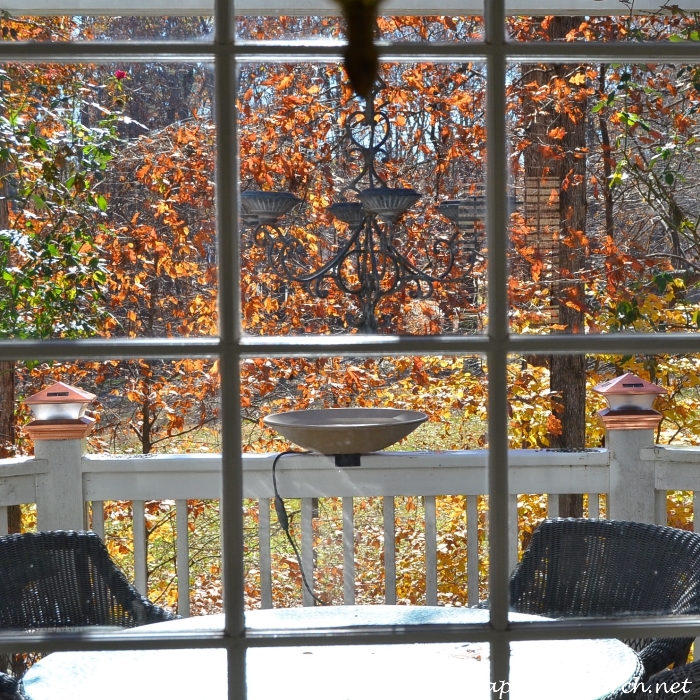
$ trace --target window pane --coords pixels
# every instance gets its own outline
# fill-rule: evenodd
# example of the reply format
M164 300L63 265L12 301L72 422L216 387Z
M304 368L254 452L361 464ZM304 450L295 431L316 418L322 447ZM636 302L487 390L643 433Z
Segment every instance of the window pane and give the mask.
M105 337L204 336L217 334L217 283L214 190L215 141L212 120L212 76L206 64L130 64L111 65L45 65L5 64L1 111L9 116L0 124L0 160L3 279L0 283L1 337Z
M507 35L514 41L570 42L575 41L620 42L697 40L697 17L691 12L683 12L680 8L668 6L657 0L649 0L643 3L635 3L632 9L620 3L609 3L609 13L605 13L600 6L604 3L596 1L578 3L582 10L576 15L576 7L564 14L556 14L561 8L552 6L539 13L527 12L528 16L511 16L506 19ZM528 3L533 9L545 3Z
M3 40L36 41L122 41L139 40L162 41L203 40L212 39L213 25L213 17L209 16L88 16L37 16L6 17L0 18L0 28ZM39 11L46 9L42 6Z
M511 218L511 289L512 329L528 333L559 332L588 333L623 331L654 332L697 331L697 207L695 195L698 168L696 142L698 97L695 66L622 64L611 65L523 64L512 68L509 91L512 107L511 148L515 188L518 192L517 211Z
M481 40L483 36L483 21L481 17L456 15L432 15L422 16L401 14L380 16L377 21L379 36L384 41L443 42L460 42ZM237 19L237 35L244 40L299 39L315 38L347 40L347 24L340 16L323 14L313 16L293 14L277 16L254 16L249 14L250 10L240 9L241 16ZM463 12L463 7L454 8L454 12Z
M694 611L676 581L686 581L680 570L693 574L695 536L685 536L694 530L695 486L690 476L698 454L695 425L699 409L696 376L700 359L697 355L628 355L513 357L510 367L510 407L512 522L517 512L517 531L511 531L511 558L521 557L521 583L511 582L511 604L515 610L559 617L688 614ZM530 578L536 570L546 571L535 559L546 550L558 559L545 574L557 592L548 603ZM649 575L649 586L660 571L672 571L671 559L677 568L667 583L641 600L635 595ZM547 518L588 518L589 525L574 522L569 531L551 526L540 532L537 527ZM562 568L582 583L583 596L567 593ZM577 537L595 544L579 552L576 548ZM589 576L595 576L596 585L585 586ZM635 571L628 584L626 569Z
M259 497L248 512L254 544L259 523L259 565L254 557L247 589L261 607L291 607L318 599L324 604L473 605L487 597L488 566L486 524L488 505L486 494L486 374L480 357L432 357L248 359L241 363L244 455L244 484L249 484L246 497ZM284 514L276 513L269 475L275 468L277 492L285 501L290 535L284 533ZM274 465L275 456L289 449L312 454L283 454Z
M50 468L54 453L61 454L56 445L67 449L69 470L53 465L62 475L37 486L29 507L22 505L20 530L80 529L81 511L70 507L82 501L90 505L87 526L102 536L110 554L129 578L152 602L186 615L221 612L221 583L219 503L221 481L218 362L210 359L185 358L176 360L80 361L45 363L15 363L11 368L18 398L29 399L31 406L22 403L17 413L17 438L13 446L2 445L3 450L48 459ZM23 463L11 483L18 483L1 505L11 505L24 495L22 470L32 475L32 459ZM59 381L87 394L84 405L63 404L61 396L70 389L54 383ZM81 460L80 431L87 437L87 453ZM43 390L48 392L47 404L30 401ZM76 442L73 453L57 439Z
M483 176L484 154L484 68L476 64L383 64L372 116L368 117L362 100L352 97L339 66L246 64L241 71L240 138L243 293L242 316L245 330L250 334L342 333L351 331L425 334L482 332L485 308L485 268Z

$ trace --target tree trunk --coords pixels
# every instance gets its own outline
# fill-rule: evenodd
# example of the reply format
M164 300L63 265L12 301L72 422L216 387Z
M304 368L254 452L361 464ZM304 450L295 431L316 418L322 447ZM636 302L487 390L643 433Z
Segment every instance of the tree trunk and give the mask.
M584 92L568 80L576 72L576 65L545 64L537 66L523 66L531 74L523 81L546 85L557 82L573 91L569 110L555 109L558 97L549 100L545 107L526 103L526 111L533 116L528 129L531 145L525 152L525 174L528 182L552 180L559 183L559 241L555 251L557 257L552 294L558 316L557 321L564 333L582 333L584 329L584 287L580 273L584 266L586 256L583 242L586 226L586 165L585 150L586 100ZM550 434L551 447L581 449L585 447L586 360L584 355L553 355L550 359L550 388L555 394L552 412L561 424L561 434ZM560 495L559 507L560 517L583 517L583 498L581 494ZM581 22L579 17L553 17L548 27L550 41L560 39ZM560 155L552 159L552 151Z
M612 189L609 187L610 179L612 176L614 164L607 121L602 110L599 113L599 126L603 156L603 165L605 181L602 188L605 208L605 228L607 237L614 238L613 195ZM601 64L599 72L599 90L601 95L605 94L607 89L606 84L606 80L607 64Z
M0 459L15 456L15 422L14 415L15 393L15 361L0 361ZM21 508L18 504L7 508L8 533L17 533L21 531Z
M16 370L14 361L0 361L0 458L15 456L15 388ZM4 197L0 201L0 229L5 230L9 228L9 215L8 202L4 198L7 194L6 179L7 167L5 162L0 160L0 197ZM21 509L19 505L8 506L8 533L21 532Z

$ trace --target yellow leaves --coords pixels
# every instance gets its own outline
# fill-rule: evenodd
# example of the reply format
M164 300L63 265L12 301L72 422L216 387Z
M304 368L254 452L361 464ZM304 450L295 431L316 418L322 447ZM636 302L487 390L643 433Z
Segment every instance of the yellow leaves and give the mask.
M293 74L289 74L281 79L277 84L277 89L281 91L286 89L286 88L290 87L293 81Z
M263 302L263 306L266 311L271 312L277 311L279 308L279 304L277 300L271 297L266 297Z
M570 78L569 81L571 84L579 86L585 84L587 79L586 75L583 73L577 73Z

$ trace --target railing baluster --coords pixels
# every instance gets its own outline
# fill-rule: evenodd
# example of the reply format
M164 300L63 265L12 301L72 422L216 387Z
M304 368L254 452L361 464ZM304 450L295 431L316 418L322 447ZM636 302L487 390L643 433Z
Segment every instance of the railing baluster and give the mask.
M104 521L104 501L92 501L91 506L91 529L104 541L105 534Z
M178 582L178 614L184 617L189 617L190 613L190 601L189 597L190 591L189 560L189 538L188 515L187 500L179 498L176 502L176 532L177 536L176 545L176 567Z
M395 547L395 502L393 496L385 496L383 499L383 515L384 549L385 591L385 604L392 605L396 605L396 570Z
M425 539L426 561L426 605L437 605L437 533L436 510L436 500L435 496L424 496L425 508Z
M342 497L342 504L343 526L342 530L343 542L343 571L344 593L344 605L355 605L355 563L354 558L355 554L354 549L355 540L354 527L354 505L352 497Z
M467 539L467 561L468 605L473 606L479 602L479 568L478 545L478 517L477 496L466 496Z
M0 536L7 535L8 533L8 523L7 506L2 506L0 509Z
M558 518L560 513L559 508L559 494L547 494L547 517L550 519Z
M302 540L301 552L303 569L308 584L312 591L314 590L314 562L313 539L313 498L301 498ZM309 590L303 585L303 606L314 606L314 600Z
M509 566L512 571L518 561L518 543L519 539L518 522L518 512L517 508L518 498L517 494L509 494L508 499L509 509L509 523L510 527L509 546Z
M145 514L145 502L142 500L132 500L133 530L133 542L134 562L135 584L136 589L147 597L147 548Z
M588 518L597 520L600 516L600 512L599 493L589 493L588 496Z
M272 580L271 569L272 565L271 558L270 529L270 511L271 499L267 498L262 498L258 500L259 514L258 520L259 524L259 545L261 600L261 607L264 609L272 608Z

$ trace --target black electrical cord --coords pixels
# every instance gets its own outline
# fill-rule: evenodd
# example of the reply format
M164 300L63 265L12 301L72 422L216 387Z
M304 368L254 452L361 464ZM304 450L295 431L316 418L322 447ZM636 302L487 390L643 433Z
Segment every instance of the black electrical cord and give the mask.
M301 556L297 546L291 535L289 517L286 510L284 502L278 491L276 477L276 466L281 457L291 454L305 454L307 453L289 450L280 453L276 456L273 462L272 475L274 494L274 505L279 523L287 538L293 550L300 569L303 585L311 596L315 604L322 605L328 604L316 596L308 582L302 564Z

